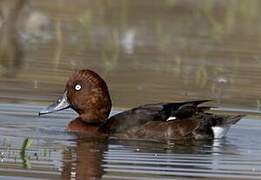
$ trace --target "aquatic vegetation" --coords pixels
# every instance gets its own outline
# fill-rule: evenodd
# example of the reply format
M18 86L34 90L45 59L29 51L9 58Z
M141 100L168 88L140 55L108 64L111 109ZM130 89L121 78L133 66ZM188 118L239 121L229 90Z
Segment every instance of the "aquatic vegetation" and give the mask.
M27 151L31 146L33 142L32 139L28 138L26 138L23 143L20 154L23 164L23 167L26 168L31 168L30 156L28 156Z

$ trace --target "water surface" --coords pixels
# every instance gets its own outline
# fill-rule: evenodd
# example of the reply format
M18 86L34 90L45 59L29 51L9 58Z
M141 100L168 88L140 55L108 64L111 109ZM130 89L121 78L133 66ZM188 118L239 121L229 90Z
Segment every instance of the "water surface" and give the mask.
M63 92L64 85L68 77L75 69L90 68L101 74L108 84L115 107L130 107L141 104L163 101L174 101L188 99L212 98L221 105L233 107L247 107L257 109L261 107L260 99L261 95L261 50L261 21L260 10L261 2L257 0L249 1L241 0L237 1L229 0L201 0L197 1L187 0L143 0L100 0L94 1L76 0L43 1L23 0L1 0L0 5L0 97L3 102L37 102L46 104Z
M37 117L37 112L41 107L37 106L2 104L0 108L1 115L0 120L1 127L0 132L0 156L1 160L0 167L1 177L7 179L26 179L30 178L43 179L100 178L109 179L202 179L200 178L217 179L221 178L230 179L260 179L261 173L261 137L261 121L252 119L245 118L232 128L226 138L212 141L206 141L190 143L178 142L163 142L132 140L126 140L104 139L93 136L82 136L66 131L66 124L75 117L75 113L69 110L63 113L59 113L45 117Z

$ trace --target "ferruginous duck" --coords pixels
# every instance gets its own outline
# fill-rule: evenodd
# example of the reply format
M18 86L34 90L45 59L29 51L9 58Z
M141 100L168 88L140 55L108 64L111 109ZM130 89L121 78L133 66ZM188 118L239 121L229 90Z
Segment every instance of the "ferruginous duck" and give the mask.
M90 70L80 70L71 75L66 85L64 93L56 102L40 111L38 115L41 115L63 110L67 108L71 108L79 114L77 118L69 123L68 128L71 131L91 133L100 133L121 138L160 139L170 139L175 140L192 139L199 140L206 139L221 138L225 136L230 126L239 121L244 115L223 115L206 112L211 108L207 106L200 105L210 100L202 100L182 102L175 102L151 104L144 105L125 111L119 113L110 117L109 116L112 106L108 88L104 80L96 73Z

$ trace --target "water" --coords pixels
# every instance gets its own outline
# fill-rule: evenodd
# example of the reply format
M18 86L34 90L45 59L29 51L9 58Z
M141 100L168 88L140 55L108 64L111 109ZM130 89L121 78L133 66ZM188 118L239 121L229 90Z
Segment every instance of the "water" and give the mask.
M120 179L199 179L203 178L216 179L220 178L233 179L260 179L261 173L261 145L260 132L261 125L260 121L246 118L241 121L231 129L226 139L222 139L213 141L188 143L174 142L165 143L161 142L134 140L126 140L104 139L98 137L77 135L66 131L66 124L76 115L70 110L63 113L59 113L45 117L38 117L36 112L43 107L32 105L19 105L5 104L0 107L1 114L0 119L1 126L0 137L0 161L0 178L9 179L13 179L17 178L22 179L34 178L41 179L74 179L89 178Z
M86 178L127 179L260 179L261 171L260 141L261 131L260 111L261 105L261 37L261 21L260 10L261 2L257 0L248 1L242 0L184 0L98 0L94 1L76 0L43 1L23 0L0 0L0 173L0 179L82 179ZM61 95L68 77L74 69L90 68L99 73L108 84L113 101L114 113L121 109L147 103L197 99L214 99L213 105L222 107L219 111L241 112L249 114L229 131L226 139L188 144L173 142L168 143L145 141L124 141L76 135L66 131L66 124L76 116L71 110L42 117L37 116L38 111Z
M24 103L38 102L47 104L62 93L68 76L76 69L89 68L99 73L108 83L113 101L114 107L131 107L142 104L163 101L206 98L215 99L218 104L222 106L260 108L261 55L260 48L261 40L261 23L259 11L260 1L256 0L250 1L202 0L196 1L168 0L156 1L146 0L142 2L135 0L114 1L100 0L93 2L64 0L56 1L46 0L41 2L30 0L1 0L0 5L0 88L1 100L5 102Z

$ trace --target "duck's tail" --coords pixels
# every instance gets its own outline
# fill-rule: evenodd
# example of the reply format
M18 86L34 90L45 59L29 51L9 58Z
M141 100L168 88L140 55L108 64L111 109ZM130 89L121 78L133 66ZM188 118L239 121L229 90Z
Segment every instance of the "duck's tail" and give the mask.
M228 115L220 116L218 115L212 119L212 124L213 122L212 126L230 126L237 123L240 119L244 117L246 115L241 114L239 115Z
M214 138L224 138L227 133L231 126L231 125L236 124L239 120L245 116L246 115L227 115L225 116L220 116L216 118L211 119L213 135L214 135Z

